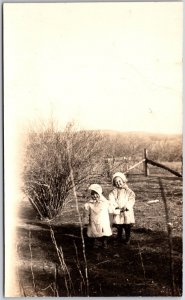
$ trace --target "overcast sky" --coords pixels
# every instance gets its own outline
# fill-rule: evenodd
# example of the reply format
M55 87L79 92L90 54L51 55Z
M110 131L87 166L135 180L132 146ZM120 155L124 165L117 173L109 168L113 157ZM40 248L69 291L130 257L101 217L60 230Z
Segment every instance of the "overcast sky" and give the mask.
M175 133L180 133L182 125L182 3L135 3L118 3L26 4L5 4L4 11L4 49L5 125L11 129L12 124L22 129L30 120L48 119L52 116L62 126L72 119L77 120L81 127L89 129L110 129L124 131L145 131ZM11 124L7 121L11 119Z

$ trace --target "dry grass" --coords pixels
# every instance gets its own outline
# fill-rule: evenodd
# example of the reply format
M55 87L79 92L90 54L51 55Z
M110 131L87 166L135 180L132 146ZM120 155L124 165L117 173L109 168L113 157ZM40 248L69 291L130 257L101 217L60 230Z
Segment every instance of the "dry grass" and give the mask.
M127 246L117 243L115 237L116 231L109 241L109 248L103 251L98 243L97 249L93 250L88 247L88 242L85 235L87 266L88 264L89 296L169 296L173 294L179 297L182 293L182 179L174 176L151 176L147 178L143 176L137 176L129 175L129 186L136 192L136 200L135 209L136 223L133 228L131 245ZM48 223L35 219L33 209L29 206L29 202L23 202L20 214L20 225L17 229L18 235L18 271L22 287L26 296L33 296L35 292L32 282L34 272L34 282L37 288L37 296L56 296L56 289L54 292L54 282L59 296L66 296L65 279L66 273L59 268L56 280L56 266L60 265L54 244L52 242ZM64 209L61 215L51 222L57 246L62 247L64 259L75 289L71 292L71 296L85 296L84 281L84 272L85 268L81 238L79 216L73 196ZM159 183L160 177L163 185L168 208L168 223L172 223L173 228L171 233L172 245L171 250L169 246L168 231L165 206ZM77 193L79 212L82 213L87 187L85 184ZM106 197L112 185L104 178L99 176L98 181L102 186ZM170 266L173 261L174 290L172 292ZM29 234L30 228L32 233L31 249L32 253L32 264L30 263ZM148 205L148 200L156 200L160 201Z

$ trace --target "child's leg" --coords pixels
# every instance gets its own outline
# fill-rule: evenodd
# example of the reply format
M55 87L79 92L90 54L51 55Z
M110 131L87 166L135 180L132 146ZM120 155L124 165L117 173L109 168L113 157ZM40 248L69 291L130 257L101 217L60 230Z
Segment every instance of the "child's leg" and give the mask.
M125 243L128 244L130 243L131 227L131 224L124 224L125 234L126 239L125 237Z
M94 247L95 242L95 238L89 237L88 240L88 247L89 249L93 249Z
M108 238L107 236L102 236L101 240L102 242L102 247L106 249L108 246L107 244Z
M122 238L123 225L122 224L118 224L117 227L118 232L117 236L120 241Z

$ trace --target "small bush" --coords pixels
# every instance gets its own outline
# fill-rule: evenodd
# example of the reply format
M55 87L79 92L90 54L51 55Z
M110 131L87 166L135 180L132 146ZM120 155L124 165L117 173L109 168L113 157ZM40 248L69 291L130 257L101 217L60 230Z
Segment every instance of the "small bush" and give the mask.
M41 130L30 130L27 136L27 142L25 154L25 161L23 175L23 179L24 183L23 190L41 218L47 218L51 219L57 215L61 211L70 192L73 187L70 175L69 155L71 162L71 166L73 170L75 184L77 187L85 181L90 179L93 164L97 164L98 158L101 164L102 148L102 137L99 132L87 131L83 130L79 131L76 130L74 124L69 123L62 132L55 129L53 125L51 126L45 127Z

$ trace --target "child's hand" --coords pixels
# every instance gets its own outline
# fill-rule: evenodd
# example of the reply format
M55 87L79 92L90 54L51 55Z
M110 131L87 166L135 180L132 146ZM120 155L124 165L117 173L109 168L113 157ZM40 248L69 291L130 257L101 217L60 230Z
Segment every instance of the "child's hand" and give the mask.
M123 208L122 207L121 212L129 211L127 208Z
M120 208L118 207L116 207L114 213L114 214L119 215L120 213Z

